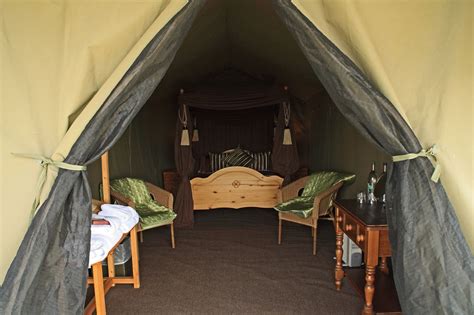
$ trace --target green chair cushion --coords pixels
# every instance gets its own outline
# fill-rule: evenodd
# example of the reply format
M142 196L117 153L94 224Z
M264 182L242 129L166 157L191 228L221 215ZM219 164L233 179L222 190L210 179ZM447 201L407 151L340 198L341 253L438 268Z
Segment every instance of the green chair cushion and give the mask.
M159 204L153 200L145 184L145 182L139 179L127 178L120 179L116 179L111 181L110 185L112 189L130 199L135 203L135 209L139 215L142 230L144 230L164 225L171 224L176 217L176 213L164 206Z
M143 230L164 225L171 224L176 217L177 216L175 212L168 208L158 204L154 200L150 203L144 204L136 204L135 208L140 217L140 222Z
M144 181L139 179L131 178L123 178L121 179L116 179L111 181L110 184L111 188L119 193L132 200L136 204L145 204L149 202L153 201L147 188Z
M291 199L275 206L275 210L279 211L292 213L303 218L307 218L312 215L314 199L317 195L325 191L334 185L342 181L345 182L351 182L355 179L355 175L352 174L330 171L323 171L312 174L305 185L302 195Z
M340 172L330 171L321 171L311 175L303 190L302 197L315 197L322 192L328 189L334 185L340 182L352 182L355 178L355 174L344 173Z
M275 206L275 210L283 212L287 212L292 213L300 217L305 218L311 217L313 209L314 197L296 197L285 202L279 204Z

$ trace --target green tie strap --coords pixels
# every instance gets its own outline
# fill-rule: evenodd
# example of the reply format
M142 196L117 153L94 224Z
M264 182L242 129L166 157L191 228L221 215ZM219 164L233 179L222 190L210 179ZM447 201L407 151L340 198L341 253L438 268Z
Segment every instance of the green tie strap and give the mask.
M438 152L437 146L433 145L432 147L427 150L423 149L418 153L410 153L402 155L397 155L392 157L394 163L395 162L399 162L414 159L420 157L424 157L428 158L434 167L435 169L431 177L431 180L436 183L437 183L440 177L441 173L441 166L438 161L436 155Z
M12 153L13 155L18 157L32 159L40 161L42 168L38 181L35 198L32 206L30 219L32 219L35 214L38 207L39 206L40 196L47 178L48 167L51 165L58 168L75 171L84 171L88 168L86 166L78 165L71 164L59 161L55 161L49 158L43 156L30 154L24 154Z

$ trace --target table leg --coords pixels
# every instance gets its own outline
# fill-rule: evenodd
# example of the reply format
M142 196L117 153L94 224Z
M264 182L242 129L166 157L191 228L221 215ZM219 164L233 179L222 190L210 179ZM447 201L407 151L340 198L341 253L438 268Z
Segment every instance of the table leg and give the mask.
M278 243L280 246L282 239L282 222L281 218L279 218L278 229Z
M365 302L364 307L362 313L364 315L370 315L374 314L373 309L373 305L372 303L375 290L374 284L375 280L375 266L366 265L366 273L365 278L366 282L364 290L365 296Z
M387 264L387 257L381 257L380 265L379 267L380 271L384 272L383 273L388 275L389 274L389 270Z
M99 262L92 265L93 277L94 286L95 304L96 314L99 315L105 315L106 313L105 294L104 287L104 283L102 271L102 266L101 262Z
M133 283L134 288L139 288L140 286L139 264L139 259L137 231L137 226L136 226L131 230L130 234L131 248L132 263L132 267Z
M344 272L342 266L342 259L343 251L342 247L343 243L343 233L341 229L336 225L336 256L335 277L335 281L336 289L341 290L342 280L344 276Z
M114 251L111 251L107 257L108 273L108 277L110 278L114 278L115 276L115 272L114 257L113 255ZM115 286L115 284L111 285L114 286Z

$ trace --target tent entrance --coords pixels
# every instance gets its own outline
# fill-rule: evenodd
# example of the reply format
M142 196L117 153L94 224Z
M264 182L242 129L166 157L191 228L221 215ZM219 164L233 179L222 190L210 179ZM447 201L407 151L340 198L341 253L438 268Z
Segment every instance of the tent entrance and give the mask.
M175 169L174 141L180 90L203 85L203 82L218 78L222 81L229 80L228 76L248 76L258 82L269 82L277 86L288 85L291 105L291 125L300 161L299 165L313 171L331 169L357 173L357 182L343 189L341 197L353 197L358 191L365 190L367 174L374 160L380 173L383 163L389 161L389 157L367 140L347 121L336 107L285 25L281 21L270 2L262 2L257 10L248 2L238 4L231 1L214 2L210 1L201 10L163 80L110 153L111 178L128 177L138 177L163 187L163 172ZM99 197L100 168L97 164L90 167L89 176L94 197ZM246 23L242 25L241 19L244 15Z
M275 0L271 2L249 2L242 6L236 1L210 1L200 10L204 1L195 0L189 2L168 24L155 34L113 89L104 94L100 90L95 96L103 98L102 106L79 116L80 128L72 128L65 138L74 144L59 147L58 158L69 164L80 165L91 164L114 145L109 154L111 177L132 175L160 184L162 170L173 166L174 126L176 115L176 91L187 84L195 82L211 71L230 66L263 76L274 75L274 80L289 85L295 98L292 103L296 109L294 128L301 161L313 169L335 168L359 171L360 186L356 183L342 193L352 197L365 183L366 166L378 157L381 162L392 156L420 153L424 149L403 116L369 79L370 71L365 74L311 23L319 9L303 1ZM467 313L472 307L472 254L463 236L455 213L442 184L430 181L434 165L421 155L415 159L394 164L389 170L387 185L391 245L394 253L394 272L402 306L405 313L421 313L427 309L441 313ZM78 313L82 311L85 288L85 270L88 248L90 213L83 210L89 208L91 193L85 173L60 169L46 200L39 209L8 272L1 290L1 306L8 311L60 313L66 309ZM95 194L100 178L100 164L89 167L90 180ZM200 36L189 37L180 45L198 11L206 18L198 17L191 30ZM419 261L424 261L431 269L418 268ZM449 34L459 34L444 24ZM446 88L459 85L448 80ZM464 27L467 16L459 14ZM146 99L149 103L138 113ZM431 75L426 71L419 71L426 77ZM395 83L404 79L395 76ZM470 50L458 49L468 55ZM418 101L424 97L407 99ZM167 69L174 57L175 62Z

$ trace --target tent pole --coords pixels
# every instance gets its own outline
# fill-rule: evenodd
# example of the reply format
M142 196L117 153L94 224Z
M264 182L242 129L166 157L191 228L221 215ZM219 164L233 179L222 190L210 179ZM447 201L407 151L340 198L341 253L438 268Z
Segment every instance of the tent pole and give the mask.
M110 188L109 167L108 151L101 156L102 176L103 195L103 199L104 203L111 203Z

